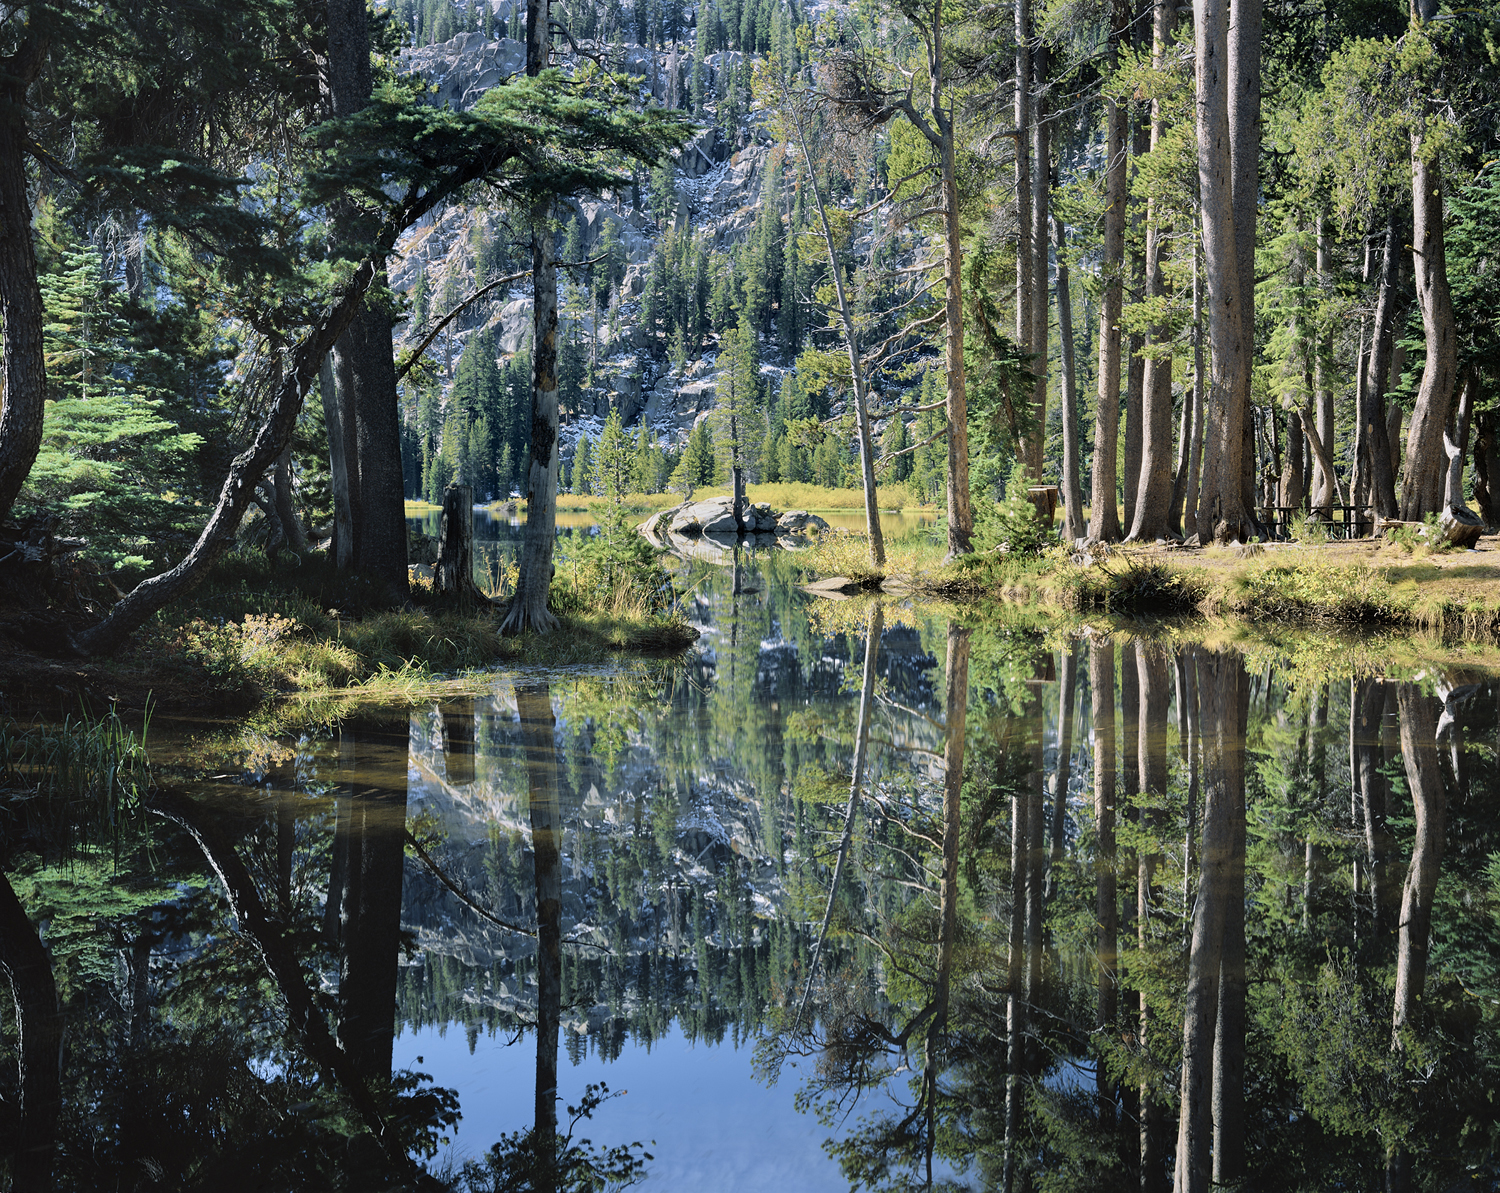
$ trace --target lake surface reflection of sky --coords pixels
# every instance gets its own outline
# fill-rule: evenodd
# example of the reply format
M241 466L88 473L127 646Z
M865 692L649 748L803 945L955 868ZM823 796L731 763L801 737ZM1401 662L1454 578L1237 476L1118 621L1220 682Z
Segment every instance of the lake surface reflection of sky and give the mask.
M712 1190L718 1193L842 1193L849 1185L821 1145L827 1134L814 1117L797 1113L793 1103L798 1074L791 1072L775 1087L749 1079L752 1049L689 1042L676 1025L649 1047L632 1039L612 1064L593 1053L576 1066L563 1061L559 1073L560 1112L579 1099L588 1083L606 1082L611 1091L629 1091L607 1102L575 1132L605 1146L639 1140L654 1157L639 1188L655 1190ZM533 1036L510 1044L511 1034L480 1035L471 1057L463 1025L451 1025L444 1035L435 1028L405 1030L396 1043L394 1064L431 1074L436 1084L457 1089L464 1115L450 1153L457 1164L480 1155L504 1133L527 1123L532 1115L536 1056Z

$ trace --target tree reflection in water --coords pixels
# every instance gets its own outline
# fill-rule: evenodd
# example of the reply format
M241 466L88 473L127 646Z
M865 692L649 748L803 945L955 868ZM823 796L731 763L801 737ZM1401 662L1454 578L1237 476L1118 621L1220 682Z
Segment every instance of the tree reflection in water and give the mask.
M154 819L119 817L115 836L70 843L43 800L18 794L5 804L0 960L15 1006L0 1037L4 1164L11 1188L351 1188L566 1189L640 1173L641 1147L587 1148L559 1110L594 1110L608 1091L572 1092L559 1053L608 1057L674 1029L699 1042L760 1040L759 1066L829 1124L829 1149L851 1184L872 1189L1441 1189L1495 1184L1500 877L1500 683L1477 673L1385 678L1278 671L1235 650L1110 636L1048 637L1028 626L929 625L897 607L852 606L816 626L752 560L722 604L707 610L710 646L685 662L605 675L526 678L498 694L347 721L330 732L261 746L242 782L158 794ZM389 1067L396 1024L535 1034L535 1115L463 1170L431 1163L458 1112L453 1095Z
M1087 645L1091 759L1066 746L1066 702L1043 705L1035 688L1046 648L985 642L966 697L970 758L957 831L915 799L901 805L902 836L882 836L894 809L886 793L870 791L871 825L854 849L866 914L842 925L854 960L823 986L818 1019L775 1044L818 1060L799 1096L829 1121L858 1123L828 1144L855 1186L884 1189L954 1187L1009 1189L1446 1188L1455 1180L1496 1181L1500 1118L1486 1099L1496 1075L1497 938L1500 684L1437 681L1438 697L1420 683L1282 678L1231 650L1127 645L1096 635ZM1034 826L1042 789L1071 790L1065 831L1045 851ZM947 904L935 856L957 839L960 919L950 932L930 912ZM904 1118L867 1095L909 1081L914 1095ZM1328 726L1348 718L1347 769L1334 766ZM1046 778L1038 773L1035 737L1043 725L1056 747ZM943 1033L920 1067L908 1059L919 1029ZM1046 918L1035 921L1033 876L1046 857ZM890 915L889 885L920 892ZM1407 870L1398 910L1389 892L1397 865ZM1069 677L1070 643L1057 658L1056 674ZM935 1014L940 990L952 991L942 1021ZM959 724L950 689L946 723Z

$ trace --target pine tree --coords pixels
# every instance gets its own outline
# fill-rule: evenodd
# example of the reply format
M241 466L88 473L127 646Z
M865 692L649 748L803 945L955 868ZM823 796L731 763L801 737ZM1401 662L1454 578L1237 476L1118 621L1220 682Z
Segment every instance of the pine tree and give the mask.
M618 409L612 409L608 417L598 444L594 468L595 489L606 496L616 500L630 490L632 470L632 455L630 442L624 431Z
M41 446L17 501L19 509L44 508L61 516L63 532L87 539L87 556L114 568L152 563L179 529L180 507L164 499L166 491L186 489L189 466L201 437L183 430L168 411L167 394L157 388L158 354L139 351L130 341L130 328L122 314L122 301L113 284L104 280L100 253L92 247L65 243L56 250L51 269L38 275L44 309L43 354L50 390L44 411Z
M898 414L892 420L884 434L882 446L885 454L892 457L886 465L888 480L893 483L902 483L910 477L912 470L912 454L894 455L909 446L910 440L903 421Z
M573 469L573 493L580 495L589 495L595 492L594 479L593 450L589 437L585 435L580 437L575 451Z
M695 487L715 484L717 468L716 454L708 420L704 419L696 423L688 437L687 443L678 467L690 484Z

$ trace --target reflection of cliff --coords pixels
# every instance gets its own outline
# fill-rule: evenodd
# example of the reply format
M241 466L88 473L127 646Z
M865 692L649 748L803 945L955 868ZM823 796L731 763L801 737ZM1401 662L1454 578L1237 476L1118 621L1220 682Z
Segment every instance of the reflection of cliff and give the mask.
M863 645L840 636L791 642L775 635L780 592L705 600L702 615L714 628L697 654L669 678L670 693L636 691L620 676L553 683L562 828L563 1020L574 1049L585 1035L607 1053L619 1048L627 1031L651 1037L678 1019L689 1034L718 1038L753 1031L772 996L795 986L810 933L804 921L788 918L799 871L819 860L813 813L793 797L791 778L810 766L835 770L847 765L848 744L834 734L788 733L787 714L812 711L830 726L851 715L846 673ZM491 912L516 924L535 924L536 914L523 759L515 696L505 689L468 705L422 709L411 718L409 771L412 812L419 825L438 826L440 866ZM533 1022L537 991L535 938L504 931L464 908L431 873L411 867L402 922L420 947L401 975L401 1018L412 1024L458 1022L489 1029ZM933 661L914 630L896 626L881 638L879 673L903 702L931 705ZM906 715L897 714L896 737L913 737Z
M617 1051L628 1033L652 1038L676 1019L690 1035L719 1039L754 1032L771 1000L798 986L817 912L802 903L821 880L827 812L793 793L804 775L847 772L863 642L848 633L820 634L808 624L797 572L783 560L746 554L735 582L718 568L687 578L689 615L704 633L693 653L669 669L552 678L561 847L563 1038L568 1047ZM516 695L505 683L482 700L417 710L410 723L409 791L416 832L439 841L434 851L444 871L495 916L520 926L536 924L525 761ZM474 1030L531 1024L537 1002L536 939L485 923L422 867L411 866L402 921L419 946L401 975L400 1016L412 1024L462 1022ZM920 711L934 708L936 662L912 627L894 626L881 635L876 668L884 701L876 737L900 747L941 748ZM898 769L918 757L903 753Z

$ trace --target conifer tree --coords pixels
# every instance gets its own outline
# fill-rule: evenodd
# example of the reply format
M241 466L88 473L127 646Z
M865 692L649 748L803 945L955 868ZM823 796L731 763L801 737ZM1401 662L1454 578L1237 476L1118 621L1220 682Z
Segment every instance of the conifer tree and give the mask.
M575 452L572 473L572 491L579 495L589 495L594 493L594 475L593 452L591 441L587 435L582 435L579 440Z

